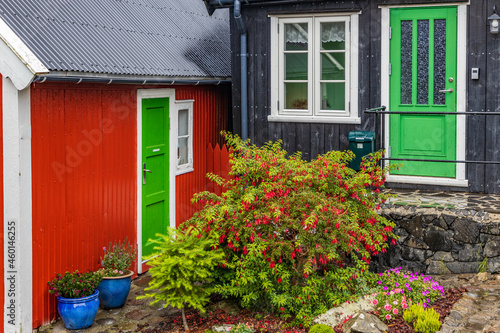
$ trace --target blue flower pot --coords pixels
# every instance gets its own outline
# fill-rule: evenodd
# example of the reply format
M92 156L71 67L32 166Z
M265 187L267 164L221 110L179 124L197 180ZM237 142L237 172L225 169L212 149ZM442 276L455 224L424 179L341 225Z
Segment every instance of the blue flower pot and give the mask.
M66 328L72 330L79 329L83 329L91 326L93 323L99 307L99 291L96 290L95 293L89 296L80 298L67 298L59 296L57 297L58 301L58 310Z
M131 278L134 272L130 271L125 275L117 277L103 277L103 279L97 288L99 290L100 294L99 293L100 307L103 309L107 309L118 308L123 307L125 303L130 290L131 282Z

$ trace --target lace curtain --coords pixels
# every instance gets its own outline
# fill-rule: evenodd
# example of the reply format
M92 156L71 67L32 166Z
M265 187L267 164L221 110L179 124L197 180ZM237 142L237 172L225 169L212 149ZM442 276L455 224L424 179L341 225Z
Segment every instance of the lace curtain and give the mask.
M345 41L345 24L342 22L333 22L331 23L324 23L320 26L322 31L321 38L323 43L330 42L341 42ZM303 24L293 23L295 24L287 24L286 31L286 43L300 43L305 44L308 42L308 38L307 25Z

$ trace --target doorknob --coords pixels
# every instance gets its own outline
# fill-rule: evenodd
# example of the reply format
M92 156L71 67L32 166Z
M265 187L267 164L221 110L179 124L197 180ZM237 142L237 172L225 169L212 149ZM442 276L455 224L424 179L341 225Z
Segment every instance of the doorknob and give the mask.
M439 92L443 92L444 93L448 92L452 93L453 92L453 88L448 88L450 89L443 90L439 90Z
M146 183L146 172L152 173L152 171L147 169L146 168L146 163L143 163L143 185L147 184Z

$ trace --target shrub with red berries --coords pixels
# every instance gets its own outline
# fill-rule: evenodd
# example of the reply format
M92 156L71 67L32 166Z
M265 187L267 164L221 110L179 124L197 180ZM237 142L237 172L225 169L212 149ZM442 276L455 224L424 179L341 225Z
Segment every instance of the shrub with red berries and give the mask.
M225 187L226 191L220 196L210 192L196 194L194 200L205 204L204 208L193 216L185 225L195 225L202 233L202 237L212 238L214 248L221 248L225 252L226 262L221 270L221 284L218 292L240 297L244 306L264 306L286 316L303 317L305 323L320 309L324 309L343 299L339 295L349 288L356 288L356 274L362 274L366 270L372 256L386 251L388 240L395 238L392 232L393 223L378 215L377 211L388 197L379 190L384 183L387 170L377 164L383 152L374 153L363 161L362 171L356 172L347 166L353 156L352 152L329 152L311 161L304 161L299 153L288 156L280 142L268 143L261 147L243 141L238 137L225 133L228 145L232 147L230 158L232 179L226 180L215 175L209 175L210 179ZM331 286L340 280L344 281L344 286ZM353 268L340 271L345 266ZM328 294L333 287L333 294Z

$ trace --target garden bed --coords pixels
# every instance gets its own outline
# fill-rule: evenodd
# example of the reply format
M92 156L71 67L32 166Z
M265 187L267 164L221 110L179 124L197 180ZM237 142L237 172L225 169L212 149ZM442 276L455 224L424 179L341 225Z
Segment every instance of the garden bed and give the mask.
M297 327L285 328L285 322L280 318L273 315L255 311L243 310L234 315L228 314L225 310L220 309L202 314L195 310L189 309L186 316L190 329L190 333L203 333L210 329L214 326L228 324L248 323L251 326L258 332L274 333L283 332L297 333L308 332L309 329L302 327ZM440 323L448 316L453 306L462 296L466 290L463 288L451 288L445 290L444 297L438 299L431 305L440 315ZM140 327L137 331L145 333L158 333L163 332L170 333L183 332L181 313L174 313L165 316L163 321L154 326L146 326ZM388 333L412 333L415 331L399 316L398 316L388 324L389 328ZM335 333L341 333L342 329L336 328ZM221 299L216 299L213 304L217 303Z

